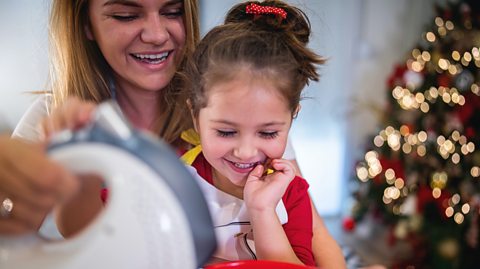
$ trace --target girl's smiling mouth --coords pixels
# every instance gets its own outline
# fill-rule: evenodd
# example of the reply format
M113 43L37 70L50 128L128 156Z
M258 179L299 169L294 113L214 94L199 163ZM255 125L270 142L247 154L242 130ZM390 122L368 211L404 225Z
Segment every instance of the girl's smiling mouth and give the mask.
M259 161L257 162L244 163L236 162L225 159L226 162L232 167L234 171L242 173L250 172L254 168L258 165L263 163Z

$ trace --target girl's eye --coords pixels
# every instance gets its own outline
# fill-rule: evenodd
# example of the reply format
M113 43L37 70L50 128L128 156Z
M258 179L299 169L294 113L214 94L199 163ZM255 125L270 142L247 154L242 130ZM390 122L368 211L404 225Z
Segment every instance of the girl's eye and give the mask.
M220 137L230 137L234 136L236 132L234 131L229 131L217 130L217 135Z
M268 139L273 139L277 137L278 137L278 132L276 131L272 131L274 132L260 132L260 136L263 138Z
M122 15L115 14L110 16L112 17L112 18L119 21L125 21L125 22L134 20L135 19L139 17L136 15L126 15L128 14Z

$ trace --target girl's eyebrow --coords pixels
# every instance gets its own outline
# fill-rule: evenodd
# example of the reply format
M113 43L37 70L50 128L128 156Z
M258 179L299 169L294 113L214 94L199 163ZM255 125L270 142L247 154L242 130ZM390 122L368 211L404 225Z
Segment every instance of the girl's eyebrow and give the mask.
M268 122L264 124L258 125L261 127L279 126L282 126L287 124L286 122L280 121L271 121L273 122ZM220 119L218 120L212 120L212 122L217 123L234 126L238 125L233 122L226 120Z
M277 126L283 126L287 124L286 122L277 122L273 121L275 122L271 122L260 125L260 127L264 127Z

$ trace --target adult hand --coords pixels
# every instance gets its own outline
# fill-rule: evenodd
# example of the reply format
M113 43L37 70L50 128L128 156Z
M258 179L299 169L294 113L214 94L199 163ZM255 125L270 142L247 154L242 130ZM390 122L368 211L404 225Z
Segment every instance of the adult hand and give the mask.
M284 194L288 186L295 176L295 169L293 165L290 161L281 159L273 159L270 164L275 171L273 173L262 176L263 171L265 169L263 165L258 165L249 175L246 182L244 190L244 200L249 210L257 210L262 211L266 209L275 209L278 203Z
M53 110L51 114L41 122L41 126L43 130L44 136L47 140L53 135L58 132L67 129L72 130L76 130L84 126L90 122L94 111L96 107L96 103L84 101L74 97L70 97L61 105Z
M79 187L78 182L73 175L68 172L58 164L49 159L46 154L44 146L39 144L29 144L20 140L12 139L8 136L0 136L0 205L2 214L0 214L0 234L6 235L21 234L38 230L47 214L51 212L55 206L61 204L74 195ZM5 208L2 202L8 199L12 201L13 208Z

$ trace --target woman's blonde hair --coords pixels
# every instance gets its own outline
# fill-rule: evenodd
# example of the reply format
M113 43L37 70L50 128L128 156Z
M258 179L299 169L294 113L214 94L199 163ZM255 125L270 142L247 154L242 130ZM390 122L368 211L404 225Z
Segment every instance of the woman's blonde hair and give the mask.
M53 0L51 10L49 25L50 51L50 75L51 91L53 95L54 105L59 105L68 97L75 96L81 99L99 103L112 97L109 86L111 69L97 45L87 38L85 27L89 24L88 5L88 0ZM188 127L189 116L186 116L185 99L183 95L179 93L177 75L175 75L170 84L166 87L159 103L163 108L157 118L157 129L160 136L170 143L174 142L179 136L180 132ZM198 10L197 0L184 0L184 13L183 17L186 34L186 42L184 46L184 56L192 53L199 39ZM179 70L183 69L185 59L179 65Z

